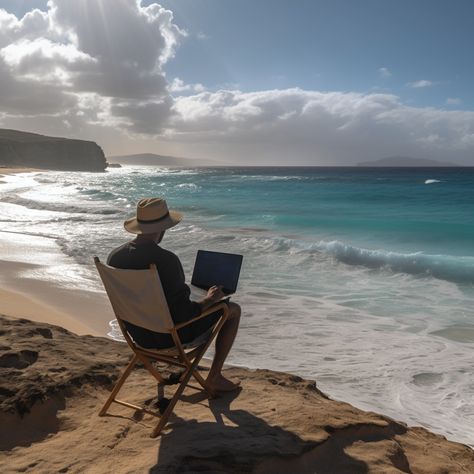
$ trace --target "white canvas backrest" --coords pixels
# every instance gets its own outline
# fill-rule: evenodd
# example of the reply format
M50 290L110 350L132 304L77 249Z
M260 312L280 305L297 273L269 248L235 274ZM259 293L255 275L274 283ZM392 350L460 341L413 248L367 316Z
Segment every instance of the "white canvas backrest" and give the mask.
M117 318L152 331L164 333L169 333L174 324L171 317L158 273L155 266L146 270L137 270L119 269L108 266L95 259L95 263Z

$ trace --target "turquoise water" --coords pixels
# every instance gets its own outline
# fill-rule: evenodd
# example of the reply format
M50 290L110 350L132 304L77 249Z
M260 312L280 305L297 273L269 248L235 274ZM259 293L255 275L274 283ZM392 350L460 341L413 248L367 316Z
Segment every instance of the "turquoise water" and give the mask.
M354 242L382 243L396 250L425 250L440 254L474 255L473 237L474 233L474 170L440 169L412 170L290 168L241 168L237 169L208 169L197 174L169 176L165 187L167 194L180 208L216 217L221 226L254 227L280 232L298 232L308 238L347 238ZM157 184L152 177L143 182L144 189L152 189Z
M197 249L222 250L245 255L236 299L243 306L242 326L230 359L231 363L289 371L317 379L318 385L332 396L416 424L422 424L453 439L474 444L474 250L474 169L256 168L161 169L145 167L125 167L102 174L51 172L7 176L0 188L0 223L10 231L50 237L77 263L77 274L61 278L61 284L101 291L90 257L95 254L104 259L111 249L132 237L123 230L122 221L134 214L137 199L146 196L164 196L171 207L185 213L183 223L167 232L162 245L178 253L189 278Z
M296 240L293 245L316 251L327 252L345 263L379 267L387 266L393 270L416 274L427 274L452 281L474 283L474 171L470 169L435 169L399 170L395 169L325 168L218 168L193 170L171 170L164 174L119 174L98 189L87 188L81 191L87 198L116 204L121 197L131 206L143 195L164 195L172 205L184 212L187 218L209 228L247 230Z
M369 244L395 251L417 251L445 255L474 256L474 169L424 169L416 170L341 168L325 169L315 168L240 168L236 169L208 169L193 173L170 173L164 184L162 176L145 178L132 197L138 198L144 190L164 190L168 199L185 212L211 217L216 225L224 227L246 227L286 234L298 234L306 239L340 239L352 244Z

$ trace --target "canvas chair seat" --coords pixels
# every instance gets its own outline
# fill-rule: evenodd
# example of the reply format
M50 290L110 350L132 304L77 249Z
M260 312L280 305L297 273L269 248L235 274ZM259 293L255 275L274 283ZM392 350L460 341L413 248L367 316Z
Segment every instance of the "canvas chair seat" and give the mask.
M148 413L161 418L152 432L151 437L158 436L166 424L176 404L186 387L197 388L188 384L192 376L209 396L216 395L198 372L198 365L202 358L228 317L228 306L224 303L217 305L186 322L175 325L172 320L160 280L156 266L152 265L146 270L117 269L101 263L98 257L94 257L94 261L115 314L119 326L126 341L133 353L131 360L119 379L98 415L104 416L112 403ZM159 401L158 399L159 412L153 412L144 407L139 406L117 399L117 395L136 364L141 362L158 383ZM124 321L142 327L151 331L170 334L175 345L165 349L152 349L144 348L135 343L126 329ZM189 343L183 344L180 339L178 330L212 314L221 309L222 314L215 324L207 331ZM164 398L164 389L170 382L153 363L160 362L169 365L184 368L183 372L177 375L178 387L170 400Z
M206 343L212 334L212 328L203 333L193 340L187 343L183 343L182 346L185 351L189 351L201 346ZM176 346L165 348L155 349L145 348L136 343L134 344L141 349L146 351L150 351L159 354L179 354L179 350ZM215 311L214 307L212 311Z

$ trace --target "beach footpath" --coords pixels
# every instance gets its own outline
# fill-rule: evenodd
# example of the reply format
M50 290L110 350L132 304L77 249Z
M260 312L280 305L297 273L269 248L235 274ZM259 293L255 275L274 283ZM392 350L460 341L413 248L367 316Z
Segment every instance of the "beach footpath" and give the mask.
M361 411L348 404L332 400L318 390L315 382L285 373L237 368L226 368L226 375L242 380L242 391L210 401L199 392L187 389L163 435L155 440L149 437L156 418L115 405L110 411L110 416L98 417L98 412L114 382L130 357L130 352L125 344L101 337L79 336L58 326L5 316L0 316L0 472L5 473L159 473L247 473L474 473L474 451L467 446L450 441L423 428L411 427L375 413ZM146 371L139 369L130 376L122 397L152 406L156 392L156 384Z

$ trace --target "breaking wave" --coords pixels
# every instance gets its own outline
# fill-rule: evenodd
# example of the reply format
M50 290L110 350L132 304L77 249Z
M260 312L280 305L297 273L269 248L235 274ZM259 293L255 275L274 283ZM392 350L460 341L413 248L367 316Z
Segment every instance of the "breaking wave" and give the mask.
M371 268L386 268L396 272L400 272L415 275L425 275L457 283L474 283L474 257L463 256L435 255L425 254L421 252L409 253L404 253L375 249L367 249L351 246L338 241L321 242L316 245L321 251L332 255L340 261L346 264L353 265L362 265Z
M383 269L398 273L403 273L420 276L427 276L456 283L474 283L474 257L468 256L435 255L427 254L422 252L404 253L379 249L362 248L339 241L321 241L313 243L308 243L297 240L276 237L263 239L253 238L247 240L247 245L252 245L252 239L254 245L264 251L287 252L291 254L312 256L317 255L327 255L342 263L349 265L358 265L373 269Z
M30 209L51 211L65 213L76 213L91 214L110 215L119 214L123 212L121 209L106 207L99 207L95 209L92 207L84 207L73 205L67 205L62 202L57 202L57 203L50 201L46 202L23 198L17 195L3 195L0 200L2 202L23 206Z

